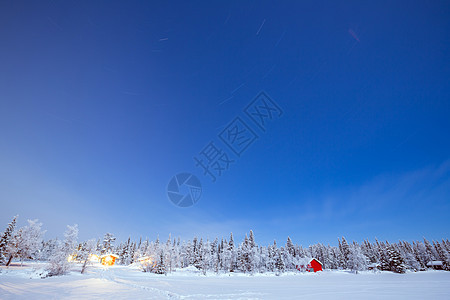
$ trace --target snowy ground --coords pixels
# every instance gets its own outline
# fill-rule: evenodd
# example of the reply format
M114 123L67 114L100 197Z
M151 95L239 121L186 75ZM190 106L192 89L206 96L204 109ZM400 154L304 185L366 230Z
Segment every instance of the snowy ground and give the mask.
M267 274L250 276L241 274L204 276L192 270L180 270L167 276L144 273L133 267L112 266L108 268L100 266L91 267L88 274L83 275L73 272L65 276L41 279L39 275L43 266L39 264L16 265L0 268L0 299L297 299L301 298L316 299L450 299L450 272L440 271L431 271L405 274L401 275L388 272L378 273L367 272L356 275L341 271L328 271L316 273L294 273L277 276Z

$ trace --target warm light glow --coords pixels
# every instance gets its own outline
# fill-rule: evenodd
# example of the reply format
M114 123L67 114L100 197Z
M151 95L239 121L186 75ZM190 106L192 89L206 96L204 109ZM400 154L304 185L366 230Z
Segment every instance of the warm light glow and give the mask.
M152 259L149 257L142 257L144 258L140 258L139 261L139 262L144 263L152 263Z
M89 257L89 261L94 262L98 262L99 260L99 256L95 254L90 254Z
M118 256L112 255L104 255L106 256L102 256L101 261L102 264L107 266L111 266L114 265L115 261L117 257Z
M74 256L73 255L69 255L69 257L67 259L68 262L72 262L74 260Z
M142 267L154 267L156 264L151 257L142 257L138 259L138 260Z

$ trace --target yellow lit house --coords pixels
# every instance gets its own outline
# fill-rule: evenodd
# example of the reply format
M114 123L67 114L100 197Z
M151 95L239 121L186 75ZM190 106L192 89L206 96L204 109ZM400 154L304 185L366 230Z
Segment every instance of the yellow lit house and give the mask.
M119 256L118 256L114 254L106 254L101 256L100 255L100 260L102 265L109 266L110 266L114 265L116 260Z

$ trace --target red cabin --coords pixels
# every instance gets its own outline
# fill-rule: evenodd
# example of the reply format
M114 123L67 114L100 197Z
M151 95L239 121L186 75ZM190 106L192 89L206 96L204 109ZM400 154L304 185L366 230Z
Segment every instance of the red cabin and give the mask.
M300 265L296 265L297 270L301 271L314 272L323 271L321 262L314 258L307 260L307 263Z

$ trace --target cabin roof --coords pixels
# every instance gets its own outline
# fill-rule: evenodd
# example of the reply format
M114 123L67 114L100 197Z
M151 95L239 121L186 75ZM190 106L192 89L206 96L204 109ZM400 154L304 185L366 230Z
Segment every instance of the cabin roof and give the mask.
M306 258L301 258L300 260L300 264L306 265L312 263L310 262L314 260L317 261L320 265L324 266L323 265L319 260L315 258L305 257Z

